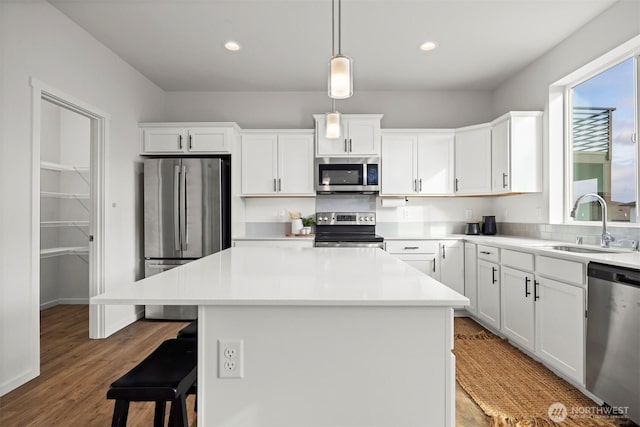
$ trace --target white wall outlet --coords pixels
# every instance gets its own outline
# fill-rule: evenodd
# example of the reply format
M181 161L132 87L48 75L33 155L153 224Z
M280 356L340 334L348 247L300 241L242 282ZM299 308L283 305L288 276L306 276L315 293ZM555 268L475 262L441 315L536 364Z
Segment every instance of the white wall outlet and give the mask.
M472 209L469 209L465 210L465 217L467 220L471 220L473 217L473 211Z
M221 339L217 341L218 347L218 378L243 378L243 340L239 339Z

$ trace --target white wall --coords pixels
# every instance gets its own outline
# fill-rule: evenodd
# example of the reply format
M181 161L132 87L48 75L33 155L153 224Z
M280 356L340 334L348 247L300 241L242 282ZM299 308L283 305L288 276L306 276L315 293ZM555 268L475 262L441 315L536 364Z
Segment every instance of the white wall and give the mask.
M167 118L172 121L236 121L242 129L306 128L314 128L313 115L331 110L330 100L325 92L167 92ZM444 91L442 92L357 92L351 99L336 101L336 108L343 113L383 113L382 128L449 128L482 123L493 119L490 109L491 99L490 91Z
M558 80L621 44L640 34L640 0L621 0L552 49L494 91L492 105L493 115L496 117L510 110L541 110L548 114L548 104L549 86ZM545 161L544 177L545 191L539 194L496 198L494 204L498 221L519 222L547 222L549 215L549 186L562 184L557 182L550 183L548 169ZM545 117L543 155L546 159L549 151L548 142L548 117ZM538 215L538 206L542 211L542 216Z
M139 152L137 123L141 121L164 121L164 92L153 84L45 1L0 3L0 198L2 202L0 225L0 396L39 374L38 334L38 309L39 297L31 285L33 278L31 258L33 252L31 230L32 206L32 152L31 125L32 114L30 76L110 115L106 205L106 260L105 287L109 289L139 277L140 237L136 224L140 222L138 165L134 167ZM109 307L106 316L107 332L118 329L124 317L133 317L133 307Z

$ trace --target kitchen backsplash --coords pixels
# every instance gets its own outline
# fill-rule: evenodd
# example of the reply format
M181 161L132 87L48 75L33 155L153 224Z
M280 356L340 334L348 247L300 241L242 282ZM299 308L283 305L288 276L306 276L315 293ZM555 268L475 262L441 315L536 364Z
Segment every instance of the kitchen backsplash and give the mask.
M498 223L498 234L548 240L552 240L575 243L577 236L582 236L584 244L599 245L602 228L599 226L580 226L570 225L548 224L520 223ZM621 244L628 246L629 242L619 242L624 239L629 240L640 240L640 229L636 228L619 226L609 226L608 231L613 235L616 240L612 245Z

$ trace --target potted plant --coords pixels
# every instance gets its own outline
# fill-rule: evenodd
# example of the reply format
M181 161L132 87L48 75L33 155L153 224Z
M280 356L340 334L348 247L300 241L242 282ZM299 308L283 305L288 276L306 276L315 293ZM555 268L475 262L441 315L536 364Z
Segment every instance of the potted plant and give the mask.
M302 233L305 234L312 234L312 229L316 224L314 216L310 216L305 218L300 218L302 219L303 229Z

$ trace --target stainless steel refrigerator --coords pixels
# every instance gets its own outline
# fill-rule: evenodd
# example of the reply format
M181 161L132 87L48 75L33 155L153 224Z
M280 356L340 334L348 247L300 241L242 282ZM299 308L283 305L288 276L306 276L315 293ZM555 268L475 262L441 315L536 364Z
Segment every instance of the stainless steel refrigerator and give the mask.
M230 160L226 158L173 158L149 158L144 160L144 241L145 277L151 276L230 247ZM197 308L193 306L149 305L145 307L145 317L151 319L165 319L189 320L197 318Z

